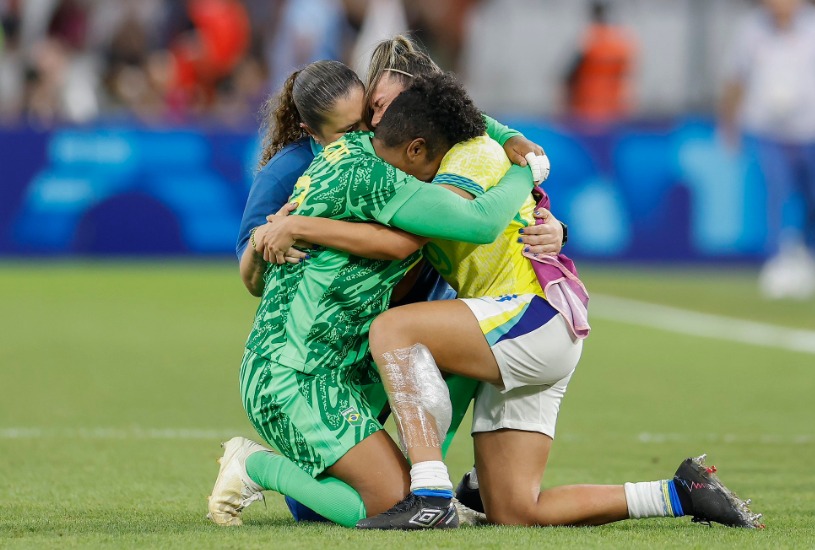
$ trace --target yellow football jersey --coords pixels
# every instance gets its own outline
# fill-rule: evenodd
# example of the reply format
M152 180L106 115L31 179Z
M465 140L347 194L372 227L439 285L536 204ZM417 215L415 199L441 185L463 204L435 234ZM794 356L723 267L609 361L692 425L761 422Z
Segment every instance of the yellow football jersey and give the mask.
M522 253L524 245L518 242L519 230L534 223L533 213L536 203L530 194L519 212L508 226L492 244L481 245L443 240L433 240L425 246L423 252L425 257L457 292L460 298L485 297L497 297L509 294L537 294L543 296L543 292L530 262ZM445 155L433 183L455 186L475 196L481 195L487 189L497 184L511 166L502 146L485 135L456 145Z

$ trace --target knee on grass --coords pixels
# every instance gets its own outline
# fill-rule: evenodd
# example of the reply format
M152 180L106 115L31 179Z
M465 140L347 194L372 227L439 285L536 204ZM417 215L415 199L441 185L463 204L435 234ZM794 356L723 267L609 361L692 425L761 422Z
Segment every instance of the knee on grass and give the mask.
M510 502L493 503L486 510L487 521L496 525L519 526L536 526L541 525L537 512L537 508L536 503L530 501L529 503L516 501Z

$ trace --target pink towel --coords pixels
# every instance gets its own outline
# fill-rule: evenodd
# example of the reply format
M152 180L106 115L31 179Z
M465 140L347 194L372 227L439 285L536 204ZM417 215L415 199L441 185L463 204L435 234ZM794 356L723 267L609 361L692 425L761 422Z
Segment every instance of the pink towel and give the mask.
M575 264L571 259L561 253L556 256L547 255L538 257L524 251L525 256L531 260L539 282L545 293L547 301L566 319L574 336L579 339L585 339L589 334L591 329L588 322L588 308L589 296L585 287L579 278ZM550 208L550 199L542 188L536 187L533 193L540 197L536 208ZM542 223L541 219L536 219L536 224Z

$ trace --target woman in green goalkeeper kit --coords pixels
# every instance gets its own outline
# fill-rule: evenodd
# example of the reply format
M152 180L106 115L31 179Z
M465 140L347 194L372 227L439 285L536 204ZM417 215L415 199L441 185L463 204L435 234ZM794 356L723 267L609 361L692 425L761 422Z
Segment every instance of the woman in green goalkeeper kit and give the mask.
M419 258L415 255L398 262L367 260L323 249L305 263L266 270L264 293L242 367L241 384L245 407L260 434L299 467L266 452L251 442L232 440L227 446L209 508L212 519L221 524L238 524L241 508L259 497L261 488L274 488L292 496L336 522L351 526L361 517L386 510L407 494L407 466L403 457L375 419L370 402L359 389L374 378L367 357L367 329L372 319L386 307L392 287ZM444 208L446 218L435 217L433 234L441 238L488 242L504 227L532 188L528 169L514 168L503 183L477 201L467 201L440 187L428 186L399 172L376 157L375 151L383 145L365 134L355 134L328 145L298 182L294 195L300 202L298 213L389 223L415 232L431 205ZM484 123L479 114L476 122L451 120L438 135L427 138L434 145L424 152L439 160L451 145L484 132ZM404 234L405 240L416 240L412 235Z
M315 142L327 143L333 140L352 117L352 111L332 115L317 102L312 101L304 111L309 116L301 118L291 98L293 77L288 87L289 98L276 113L279 123L267 135L264 157L265 162L253 186L246 212L239 242L239 253L251 269L241 270L251 275L243 277L249 287L253 277L256 291L258 281L263 282L256 272L266 268L261 256L267 226L259 224L257 212L264 210L268 212L277 210L280 204L269 199L270 189L290 186L285 195L289 194L294 182L287 179L292 172L291 160L298 157L303 148L296 139L304 135L311 135L312 149ZM369 76L372 83L368 117L376 116L392 98L389 94L398 93L398 85L404 86L410 79L404 74L409 71L417 75L438 72L438 68L426 55L416 49L408 39L398 37L380 44L374 55ZM550 253L559 251L562 236L561 225L552 216L546 222L533 228L522 237L533 253ZM518 133L488 119L488 132L503 144L508 156L514 161L524 163L524 153L541 150ZM446 286L430 268L412 270L410 276L420 281L407 298L419 299L431 289ZM458 400L454 427L466 411L473 389L472 382L460 379L450 381L451 393ZM335 82L335 97L347 103L354 88L361 89L344 73L340 77L333 66L335 73L327 75ZM239 523L236 514L219 514L216 503L210 507L217 523ZM309 484L295 483L297 471L280 477L301 488ZM371 385L367 388L382 397L381 386ZM251 227L252 253L247 253ZM304 77L314 70L312 65L304 71ZM445 447L449 445L454 433L452 428ZM440 290L431 290L430 295L440 296ZM326 62L319 62L321 70L326 71ZM352 520L337 519L342 523L352 524ZM285 160L289 164L283 165L278 160ZM326 104L324 95L320 98Z
M375 127L387 106L416 76L438 74L442 71L404 35L379 43L373 53L367 79L368 84L362 121L370 127ZM341 135L337 131L358 125L349 109L349 96L329 111L330 116L322 127L312 121L313 115L298 125L290 120L296 117L297 110L290 99L282 102L276 113L277 129L267 135L263 159L271 158L274 163L273 148L282 149L280 158L290 159L287 142L303 133L302 126L314 140L324 144L329 143ZM455 293L430 264L423 262L411 270L396 290L392 299L391 306L436 299L450 299L455 297ZM272 224L242 223L240 244L249 244L249 232L253 231L253 248L264 254L243 254L244 265L250 265L242 273L248 288L258 296L262 290L262 275L266 260L271 259L265 245L266 236ZM558 254L564 239L564 226L544 209L534 215L543 218L541 223L527 228L518 236L526 246L527 252L535 254ZM542 154L541 148L523 137L520 133L505 126L486 116L487 133L501 145L510 161L522 166L527 162L525 156L529 153ZM445 442L445 450L449 447L476 387L471 381L454 376L447 379L454 405L454 416L450 432ZM259 178L253 186L247 209L244 220L258 220L255 196L263 196L263 181ZM285 253L289 261L300 261L306 254L293 248ZM278 211L280 202L266 206L265 212ZM284 184L286 197L291 194L294 182ZM364 240L345 244L366 247ZM305 109L313 111L315 102L310 102ZM268 172L269 165L261 171Z

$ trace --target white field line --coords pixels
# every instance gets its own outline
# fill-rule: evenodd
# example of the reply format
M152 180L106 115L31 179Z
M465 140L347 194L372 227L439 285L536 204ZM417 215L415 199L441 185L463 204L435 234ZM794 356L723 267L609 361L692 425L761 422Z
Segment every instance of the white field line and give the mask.
M589 309L592 317L688 335L810 354L815 354L815 331L790 328L772 324L751 321L712 314L702 313L678 308L600 294L592 294Z
M749 321L605 295L593 294L591 306L591 316L598 318L695 336L815 354L815 331L788 328L777 325ZM205 440L225 440L244 431L240 429L228 430L170 428L119 428L91 427L58 429L33 427L0 427L0 439L39 439L52 438L120 440L142 439ZM773 434L754 434L748 437L732 434L699 434L693 435L662 433L641 433L633 440L640 443L684 442L787 444L815 444L815 435L784 436ZM578 434L565 434L560 438L571 441L580 441L590 439Z
M98 440L203 440L222 441L243 433L242 429L228 430L185 429L164 428L160 429L146 428L112 428L96 427L76 428L0 427L0 440L65 439ZM712 443L783 445L804 445L815 444L815 435L809 434L788 435L772 434L753 434L747 435L712 433L683 434L679 433L658 433L644 432L634 435L620 436L613 434L608 435L618 440L625 439L632 443L648 444L671 443ZM571 433L560 435L558 439L573 442L596 442L598 437Z

